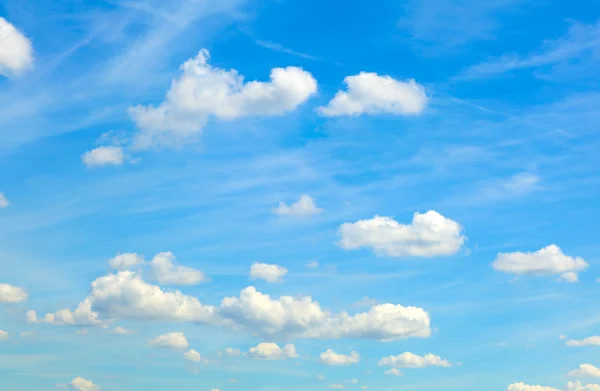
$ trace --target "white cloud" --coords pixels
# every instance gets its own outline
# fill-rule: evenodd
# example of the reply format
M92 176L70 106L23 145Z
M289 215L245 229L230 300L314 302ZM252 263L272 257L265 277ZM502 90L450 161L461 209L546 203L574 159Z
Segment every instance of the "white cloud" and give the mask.
M118 326L114 328L112 332L115 334L122 335L130 335L135 334L135 332L131 330L124 328L120 326Z
M224 349L224 355L231 357L237 357L241 355L241 353L240 349L233 348L229 347L228 347Z
M250 274L250 279L260 279L264 280L268 282L281 282L283 277L288 273L288 269L278 265L255 262L251 265Z
M52 313L47 313L43 318L38 319L35 311L28 311L27 316L27 321L30 323L44 323L58 325L68 325L91 326L104 326L107 324L99 318L99 314L91 309L91 300L87 298L79 304L77 308L73 311L69 309L62 309Z
M13 25L0 16L0 74L7 76L16 76L31 68L33 64L33 50L30 40Z
M577 273L573 272L567 272L559 276L558 281L560 281L570 283L574 283L579 282L579 278Z
M356 379L352 379L351 378L350 383L355 384L359 383L358 382L358 380Z
M453 365L447 360L443 359L440 357L432 354L428 354L421 356L408 352L407 352L394 356L390 356L382 358L377 365L383 366L387 366L403 368L423 368L432 366L441 367L450 367Z
M551 387L547 387L539 385L529 385L522 383L515 383L510 385L509 385L506 390L509 391L561 391L559 390Z
M320 263L318 261L314 260L313 261L309 261L306 265L306 267L311 268L315 268L319 267Z
M591 346L600 346L600 336L593 336L580 340L569 340L566 342L566 346L574 347Z
M27 300L28 296L27 292L23 289L19 287L8 284L1 283L0 286L0 303L8 303L12 304L25 302Z
M336 384L332 384L328 386L328 388L333 389L342 389L346 388L341 384L337 383Z
M318 374L317 377L318 380L325 380L326 378L324 375L320 374Z
M202 357L200 353L193 349L190 350L184 353L184 358L189 361L194 362L200 362L202 359Z
M89 380L81 377L77 377L72 380L70 384L69 384L72 389L79 391L99 391L100 387L96 384Z
M171 332L161 335L157 336L149 341L149 345L153 347L174 349L179 350L186 349L190 346L183 332Z
M9 336L8 332L4 331L5 330L0 330L0 342L8 340Z
M139 131L134 140L134 147L145 148L162 145L173 146L193 140L211 118L232 119L248 116L278 116L292 111L317 92L317 82L310 73L296 67L276 68L271 70L270 81L266 82L252 81L247 83L237 71L215 68L208 63L210 56L208 50L202 49L195 58L187 60L181 67L182 74L173 81L164 101L158 106L138 106L130 108L130 113L137 125Z
M10 204L9 200L8 199L4 194L0 192L0 208L5 208L9 206Z
M274 211L274 213L283 216L308 216L318 214L323 212L323 210L317 206L315 198L311 197L307 195L301 195L298 201L289 205L283 202L280 202L278 207Z
M320 354L320 361L325 364L330 365L344 365L355 364L360 361L360 356L356 351L352 351L349 355L339 354L335 352L331 349L328 349Z
M23 338L27 338L35 335L35 332L31 331L28 331L24 332L20 332L20 337Z
M121 271L124 270L128 270L136 266L140 265L144 263L144 258L136 253L119 253L108 261L109 266L113 269Z
M164 252L156 255L155 256L150 263L154 279L161 284L168 285L193 285L207 281L207 277L200 271L190 267L181 266L176 263L175 256L170 252Z
M101 146L86 152L81 156L82 161L85 165L89 167L100 166L115 165L119 165L123 164L124 159L124 155L122 147L112 146Z
M404 82L396 80L389 76L366 72L362 72L357 75L348 76L343 80L347 87L345 91L338 91L333 99L325 106L319 108L319 114L330 117L339 116L351 116L363 114L375 114L414 115L419 114L425 109L428 99L424 87L412 80L408 80Z
M600 377L600 368L598 368L590 364L581 364L578 369L569 372L568 376L581 376L596 377Z
M360 387L362 388L360 389L365 390L369 388L365 385L364 385Z
M583 385L580 381L574 382L570 382L570 380L567 384L566 391L600 391L600 384L591 384Z
M397 376L401 376L403 375L401 371L396 368L392 368L390 369L385 371L384 374L388 375Z
M456 222L443 216L435 211L429 211L423 214L415 212L411 225L401 224L389 217L376 216L369 220L363 220L353 223L345 223L340 226L339 233L341 247L348 250L354 250L366 247L372 248L376 254L397 257L409 256L428 257L454 254L460 250L466 238L462 233L462 227Z
M566 256L557 245L551 245L534 252L523 252L499 253L492 265L495 270L520 275L539 275L560 274L564 280L573 282L578 272L585 270L589 265L581 258Z
M179 291L164 291L161 287L144 282L139 275L129 270L101 277L92 282L89 295L78 307L76 316L72 314L69 322L64 321L56 324L102 325L113 319L133 319L155 321L179 321L223 327L265 337L289 337L326 339L349 338L359 338L389 341L412 337L426 338L431 334L429 313L420 308L386 303L374 306L368 311L351 315L345 312L333 314L325 310L309 296L282 296L276 299L258 291L253 287L244 288L238 297L225 297L218 306L202 304L196 297L183 294ZM57 319L55 313L45 316Z
M276 360L290 358L294 358L298 357L294 344L286 344L282 349L275 343L260 343L255 347L249 348L248 356L255 359L266 360Z
M221 391L221 389L217 388L211 388L211 391Z

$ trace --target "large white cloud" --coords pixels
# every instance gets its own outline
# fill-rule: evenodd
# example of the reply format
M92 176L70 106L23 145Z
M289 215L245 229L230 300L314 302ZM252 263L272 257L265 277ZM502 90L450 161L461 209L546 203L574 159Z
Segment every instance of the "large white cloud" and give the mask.
M75 377L69 384L70 388L77 391L100 391L100 387L96 384L90 380L86 379L82 377Z
M587 262L581 258L577 257L572 257L565 255L559 247L555 245L551 245L534 252L523 252L499 253L492 265L495 270L518 275L544 275L559 274L564 281L577 282L577 273L585 270L588 266Z
M23 289L19 287L8 284L1 283L0 286L0 303L11 303L9 304L21 303L27 300L28 296L27 292Z
M124 155L122 147L114 146L101 146L86 152L81 156L82 161L85 165L89 167L100 166L115 165L119 165L123 164L124 160Z
M211 117L231 119L247 116L278 116L292 111L317 92L317 82L310 73L296 67L276 68L271 70L269 82L247 81L235 70L227 70L214 67L208 63L210 56L206 49L202 49L195 58L187 60L181 67L182 74L173 81L164 101L158 106L138 106L130 108L130 113L137 125L139 131L134 140L134 146L138 148L147 148L159 145L177 145L189 140L199 133Z
M69 309L46 315L44 320L57 324L102 325L113 319L128 319L188 322L226 328L266 337L281 336L327 339L346 338L362 338L388 341L412 337L426 338L431 334L429 313L420 308L389 304L374 305L369 311L351 315L345 312L333 314L321 308L320 304L307 296L282 296L276 299L258 291L253 287L244 288L238 297L225 297L218 306L203 304L195 297L183 294L179 291L165 291L161 287L147 283L133 271L122 271L101 277L92 282L89 296L72 313Z
M9 200L8 199L4 194L0 192L0 208L5 208L9 206L10 204Z
M299 199L295 202L289 205L281 201L278 206L274 211L274 213L283 216L308 216L318 214L323 212L323 210L317 206L316 199L307 195L301 195Z
M441 358L441 357L431 354L425 354L423 357L410 352L405 352L395 356L390 356L382 358L377 365L383 366L387 366L403 368L423 368L432 366L443 367L451 367L452 365L449 361Z
M509 391L562 391L560 390L555 388L538 385L528 385L521 382L522 383L515 383L508 386L506 390Z
M264 280L268 282L281 282L283 277L288 273L288 269L284 267L278 265L255 262L251 265L250 274L250 279L260 279Z
M566 345L572 347L594 346L600 346L600 336L592 336L586 338L582 340L570 340L566 341Z
M207 281L207 277L199 270L177 264L175 257L171 252L164 252L158 254L151 260L150 265L153 275L154 280L164 285L193 285Z
M248 352L248 356L255 359L266 360L276 360L290 358L294 358L298 357L295 346L292 344L286 344L283 348L279 347L276 343L269 343L263 342L254 347L250 348Z
M170 332L158 336L151 339L148 343L150 346L154 347L181 350L189 348L189 344L187 338L183 332Z
M0 74L6 76L13 76L18 75L31 68L33 61L33 50L30 40L13 25L0 16Z
M581 364L578 369L569 372L569 376L595 377L600 377L600 368L593 366L595 365L589 364Z
M328 349L320 354L320 361L325 364L330 365L344 365L355 364L360 361L360 356L356 351L352 351L349 355L341 354L335 352L331 349Z
M334 98L325 106L319 108L319 113L325 116L350 116L364 114L379 114L383 113L397 115L414 115L419 114L425 109L428 99L424 88L413 80L401 81L396 80L389 76L366 72L362 72L356 75L345 77L344 82L347 87L347 91L338 91Z
M408 256L427 257L453 254L459 251L466 239L462 232L462 227L456 222L434 211L429 211L423 214L415 212L411 225L401 224L389 217L376 216L368 220L361 220L354 223L345 223L340 226L339 232L340 240L339 244L346 250L355 250L365 247L372 248L376 254L398 257Z
M589 384L585 385L583 384L579 381L575 382L570 382L570 380L567 384L566 391L600 391L600 384Z

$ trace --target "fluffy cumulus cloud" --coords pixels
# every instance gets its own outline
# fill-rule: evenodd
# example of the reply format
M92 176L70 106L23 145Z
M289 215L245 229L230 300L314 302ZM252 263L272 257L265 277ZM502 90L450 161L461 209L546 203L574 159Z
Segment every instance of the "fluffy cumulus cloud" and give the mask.
M413 115L419 114L425 109L428 99L424 88L413 80L399 81L389 76L366 72L362 72L357 75L349 76L344 79L346 86L346 91L338 91L334 98L326 106L318 108L321 115L332 117L337 116L351 116L363 114L374 114Z
M600 377L600 368L593 366L595 365L589 364L581 364L578 369L569 372L568 376L595 377Z
M0 192L0 208L5 208L9 206L10 204L9 200L8 199L4 194Z
M396 368L390 368L390 369L385 371L384 374L394 376L401 376L403 375L401 371Z
M427 354L423 356L420 356L410 352L406 352L395 356L390 356L382 358L377 365L383 366L387 366L403 368L422 368L434 366L439 367L451 367L452 365L449 361L441 358L441 357L431 354Z
M83 163L88 167L103 166L113 165L114 166L123 164L124 160L124 155L122 147L114 146L101 146L89 151L85 152L81 157Z
M567 384L566 391L600 391L600 384L589 384L585 385L580 382L581 381L573 382L569 381Z
M214 67L209 64L210 53L203 48L195 58L187 60L181 67L181 75L174 79L164 101L158 106L138 106L130 108L130 114L136 123L139 131L134 140L134 146L138 148L147 148L160 145L170 146L180 144L190 140L201 131L211 117L226 119L232 119L248 116L278 116L292 111L317 92L317 82L310 73L296 67L276 68L271 70L270 80L265 82L255 81L245 82L243 77L235 70L227 70Z
M241 353L240 349L228 347L224 349L223 353L225 356L232 357L237 357L241 355Z
M328 349L320 354L320 361L325 364L330 365L342 365L357 364L360 360L360 356L356 351L352 351L349 355L335 353L332 349Z
M127 329L120 326L116 326L112 331L114 334L121 335L131 335L136 333L132 330Z
M578 257L572 257L565 255L559 247L555 245L551 245L534 252L523 252L499 253L492 265L495 270L518 275L549 275L556 274L561 275L561 280L572 282L577 282L577 273L585 270L588 266L587 262Z
M428 257L454 254L460 250L466 238L462 233L462 227L456 222L434 211L429 211L423 214L415 213L411 224L402 224L389 217L376 216L368 220L361 220L354 223L344 223L339 227L340 244L344 249L353 250L364 248L372 248L376 254L397 257L411 256L422 257Z
M109 259L108 263L111 268L115 270L128 270L144 263L144 258L136 253L118 253L114 258Z
M69 383L69 387L74 390L79 391L100 391L100 387L96 384L90 380L86 379L82 377L76 377Z
M253 287L244 288L238 296L224 297L219 306L204 304L195 297L176 291L165 291L161 287L146 282L134 271L122 271L101 277L92 282L89 296L73 312L67 309L46 315L45 320L57 324L103 325L113 319L134 319L139 320L188 322L226 328L264 337L283 336L303 338L333 339L342 338L359 338L389 341L412 337L428 338L431 333L429 314L424 309L387 303L374 306L367 311L351 315L345 312L333 314L325 310L309 296L282 296L277 299L258 291Z
M29 39L13 25L0 16L0 74L6 76L14 76L19 75L33 66L33 51L31 43Z
M186 336L181 332L170 332L156 337L150 340L148 344L153 347L173 349L180 350L187 349L189 346Z
M158 254L151 260L150 265L154 279L161 284L168 285L193 285L207 281L207 277L200 271L190 267L182 266L177 263L174 255L170 252L164 252Z
M254 347L250 348L248 352L248 356L255 359L266 360L277 360L289 358L294 358L298 357L294 344L286 344L283 348L279 347L276 343L265 343L263 342Z
M572 347L594 346L600 346L600 336L593 336L580 340L570 340L566 341L566 345Z
M251 265L250 274L250 279L260 279L264 280L268 282L281 282L283 277L288 273L288 270L284 267L277 265L256 262Z
M202 359L202 357L200 353L193 349L190 350L184 353L184 357L187 361L196 362L196 363L201 361Z
M44 323L58 325L85 326L106 326L106 322L100 319L98 313L91 309L92 301L88 298L87 298L79 304L75 310L68 309L68 308L59 310L53 313L47 313L43 318L39 319L35 311L27 311L27 321L30 323Z
M538 385L529 385L522 383L513 383L507 387L506 391L562 391L555 388Z
M281 201L278 206L274 211L275 214L283 216L308 216L318 214L323 212L323 210L317 206L316 199L307 195L301 195L299 200L289 205Z
M7 303L12 304L25 302L27 300L28 296L27 292L23 289L19 287L8 284L2 283L0 286L0 303Z

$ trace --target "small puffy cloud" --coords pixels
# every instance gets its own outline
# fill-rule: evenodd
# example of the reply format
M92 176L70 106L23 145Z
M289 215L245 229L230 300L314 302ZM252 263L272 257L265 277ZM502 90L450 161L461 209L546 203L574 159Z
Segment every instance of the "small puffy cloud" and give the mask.
M337 383L333 384L332 384L328 386L328 388L333 389L343 389L345 388L343 384Z
M317 206L315 198L313 198L307 195L301 195L298 201L289 205L283 202L280 202L278 207L274 211L275 214L283 216L308 216L318 214L324 211Z
M121 271L124 270L128 270L136 266L140 265L144 263L144 258L136 253L119 253L108 261L109 266L113 269Z
M320 354L320 361L325 364L330 365L342 365L357 364L360 360L360 356L356 351L352 351L349 355L339 354L335 352L331 349L328 349Z
M223 353L225 356L232 357L237 357L241 355L241 353L240 349L233 348L229 347L228 347L224 349Z
M56 325L85 326L105 326L107 323L99 319L99 314L91 309L91 300L87 298L82 302L80 303L74 311L67 308L59 310L53 313L48 313L42 318L39 320L35 311L28 311L27 316L27 321L30 323L44 323Z
M9 206L10 204L9 200L8 199L4 194L0 192L0 208L5 208Z
M559 276L558 281L570 283L574 283L579 282L579 278L577 273L575 272L568 272Z
M193 349L190 350L184 353L184 357L187 361L196 362L200 362L202 359L202 357L200 353Z
M352 379L351 378L350 383L355 384L359 383L358 382L358 380L356 379Z
M559 247L555 245L551 245L534 252L523 252L499 253L492 265L495 270L518 275L546 275L559 274L564 281L577 282L577 273L585 270L588 266L587 262L578 257L572 257L565 255Z
M264 360L275 360L298 357L296 351L294 344L286 344L282 349L275 343L260 343L255 347L250 348L248 352L248 356L255 359Z
M0 74L6 76L16 76L31 68L33 64L33 51L31 43L29 39L13 25L0 16Z
M368 220L363 220L353 223L345 223L340 226L339 233L341 247L348 250L354 250L366 247L372 248L377 255L384 255L396 257L412 256L421 257L428 257L454 254L460 250L466 238L462 233L462 227L456 222L443 216L435 211L429 211L423 214L415 212L411 225L401 224L389 217L376 216Z
M0 342L8 340L9 336L8 332L4 331L5 330L0 330Z
M288 273L288 269L278 265L255 262L251 265L250 274L250 279L260 279L264 280L268 282L281 282L283 277Z
M317 377L318 380L322 380L321 381L326 379L326 377L324 375L320 374L318 374Z
M555 388L542 386L540 385L528 385L521 382L522 383L514 383L508 386L506 390L507 391L562 391Z
M600 384L591 384L583 385L580 381L574 382L569 381L567 384L566 391L600 391Z
M569 340L565 342L566 346L573 347L594 346L600 346L600 336L593 336L580 340Z
M190 267L181 266L176 263L175 256L170 252L164 252L156 255L152 260L150 264L154 279L161 284L168 285L193 285L207 281L207 277L200 271Z
M120 326L116 326L112 331L114 334L123 335L130 335L135 334L135 332L131 330L124 328Z
M306 267L311 268L315 268L319 267L320 263L318 261L314 260L313 261L309 261L306 265Z
M149 345L153 347L174 349L179 350L187 349L190 346L183 332L171 332L161 335L157 336L149 341Z
M431 354L427 354L423 356L420 356L410 352L406 352L395 356L390 356L382 358L377 365L383 366L387 366L403 368L423 368L432 366L441 367L451 367L452 365L449 361L441 358L441 357Z
M389 76L366 72L362 72L357 75L349 76L343 80L347 87L346 91L338 91L332 100L325 106L319 108L319 113L327 117L346 116L353 116L366 114L418 115L425 109L428 99L424 88L413 80L401 81L396 80Z
M594 365L588 364L581 364L578 369L569 372L568 375L570 376L585 377L583 376L590 377L600 377L600 368L595 367Z
M403 375L401 371L396 368L392 368L390 369L385 371L384 373L387 375L397 376L401 376Z
M13 304L25 302L27 300L28 296L27 292L23 289L19 287L8 284L1 283L0 286L0 303L6 303Z
M211 388L211 391L221 391L221 389L217 388Z
M101 146L86 152L81 156L82 161L86 166L91 167L112 165L114 166L123 164L124 159L124 155L122 147L114 146Z
M181 67L181 75L174 79L164 101L158 106L138 106L130 108L130 114L139 130L134 139L134 147L143 149L162 145L173 146L193 140L212 117L228 120L242 117L277 116L291 112L317 92L317 83L311 74L298 67L276 68L271 70L270 81L266 82L253 81L245 82L243 77L237 71L215 68L208 63L210 56L206 49L202 49L195 58L187 60Z
M100 387L96 384L90 380L86 379L82 377L77 377L73 379L69 385L71 389L78 391L100 391Z

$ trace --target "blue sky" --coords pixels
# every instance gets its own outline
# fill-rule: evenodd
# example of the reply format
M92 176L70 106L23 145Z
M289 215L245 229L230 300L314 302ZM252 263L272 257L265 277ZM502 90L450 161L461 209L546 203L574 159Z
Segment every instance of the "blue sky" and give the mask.
M595 2L426 0L343 2L268 0L86 1L4 0L0 6L0 387L7 391L71 389L80 391L245 390L417 390L598 391L600 334L598 234L600 167L598 130L600 34L600 8Z

